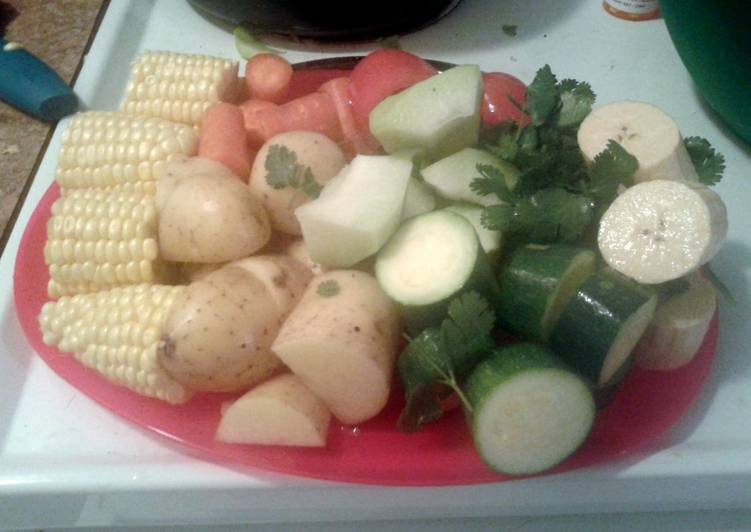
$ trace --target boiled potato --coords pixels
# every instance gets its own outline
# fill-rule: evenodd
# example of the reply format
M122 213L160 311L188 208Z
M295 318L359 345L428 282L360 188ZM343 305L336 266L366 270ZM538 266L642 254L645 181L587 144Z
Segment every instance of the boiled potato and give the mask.
M401 329L397 307L383 292L375 279L367 273L350 270L337 270L313 278L302 298L285 322L272 346L273 352L319 397L323 400L336 418L347 424L354 424L367 420L380 412L388 398Z
M226 169L219 168L212 172L187 173L182 178L166 173L157 187L161 207L158 211L158 231L160 252L164 259L179 262L208 263L220 263L248 256L265 245L271 236L269 219L263 207L253 196L245 185ZM159 195L160 185L163 191Z
M164 207L166 200L174 189L179 181L186 177L201 174L207 174L226 173L227 169L219 163L205 158L195 156L191 157L181 155L174 158L167 163L158 174L155 201L158 212Z
M268 378L283 365L269 349L284 319L272 295L264 284L241 268L228 265L189 285L183 294L175 303L172 313L167 319L158 351L160 364L176 380L194 391L226 392L246 390L253 385Z
M310 391L298 377L290 373L286 373L274 377L255 387L224 409L216 434L217 440L229 443L261 444L318 447L325 446L331 415L324 403Z
M268 184L266 162L271 146L282 146L294 153L298 164L310 168L316 181L322 185L339 173L346 163L345 157L338 145L323 134L310 131L292 131L279 134L268 140L261 148L256 156L252 167L249 185L251 192L260 200L267 211L274 229L291 235L300 235L301 231L299 223L294 215L295 209L310 200L304 193L288 187L277 189Z
M228 263L182 263L178 266L180 278L185 282L191 283L202 279L211 273L226 265Z
M300 299L312 275L308 269L290 257L283 255L258 255L235 261L230 264L245 270L264 284L276 303L278 311L286 316Z
M286 254L295 260L306 266L311 271L313 275L319 275L328 271L327 267L312 260L309 254L306 246L304 240L300 239L291 242L286 249Z

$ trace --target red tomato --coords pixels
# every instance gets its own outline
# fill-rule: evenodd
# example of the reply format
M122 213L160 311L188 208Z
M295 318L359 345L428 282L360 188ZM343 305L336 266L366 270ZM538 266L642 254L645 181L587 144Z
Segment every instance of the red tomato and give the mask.
M369 130L369 115L373 108L385 98L409 87L437 73L436 69L422 59L412 54L400 50L390 49L383 49L371 53L363 59L356 65L351 74L350 94L352 102L352 106L358 126L364 130Z
M521 125L528 125L529 117L521 113L519 107L525 102L526 85L514 76L499 72L483 73L484 92L481 113L482 122L486 125L497 125L510 119Z

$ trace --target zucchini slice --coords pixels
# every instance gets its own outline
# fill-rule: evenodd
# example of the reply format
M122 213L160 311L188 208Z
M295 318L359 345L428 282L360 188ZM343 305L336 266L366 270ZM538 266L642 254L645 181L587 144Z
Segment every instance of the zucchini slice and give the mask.
M495 471L510 475L526 475L538 473L557 465L577 450L586 439L592 427L596 410L593 396L586 382L567 368L553 353L540 345L524 343L498 350L489 358L478 365L467 380L465 386L466 396L471 406L470 423L475 446L482 459Z
M447 306L453 298L467 290L475 290L486 298L490 304L495 304L498 296L498 287L490 266L473 227L470 222L460 215L446 210L439 210L420 215L409 220L396 232L378 254L375 266L376 276L382 288L390 297L401 305L405 328L413 336L428 327L439 324L445 317Z
M508 331L525 339L546 342L562 311L581 284L595 271L596 255L592 250L560 244L547 246L529 245L518 248L513 254L507 266L503 268L499 277L500 291L500 299L498 304L499 318Z
M599 386L612 383L613 378L627 361L654 316L657 298L653 292L620 274L604 268L585 281L563 311L551 335L550 344L553 350L569 364Z

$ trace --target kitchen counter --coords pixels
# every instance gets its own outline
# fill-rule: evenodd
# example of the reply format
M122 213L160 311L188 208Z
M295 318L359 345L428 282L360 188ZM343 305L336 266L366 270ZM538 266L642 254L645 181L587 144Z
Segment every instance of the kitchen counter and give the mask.
M4 3L19 13L5 29L4 38L8 41L17 41L50 66L69 84L74 80L94 29L98 24L99 14L106 0L58 0L51 2L44 0L11 0ZM6 240L15 219L17 210L33 177L37 160L43 152L53 127L27 116L0 101L0 235L0 253L4 249Z

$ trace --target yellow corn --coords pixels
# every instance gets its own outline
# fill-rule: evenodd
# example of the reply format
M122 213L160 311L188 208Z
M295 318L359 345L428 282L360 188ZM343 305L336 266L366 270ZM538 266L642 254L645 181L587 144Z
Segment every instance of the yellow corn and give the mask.
M205 110L212 104L218 101L231 101L234 97L237 85L238 63L231 60L200 55L194 55L169 52L146 52L133 64L129 83L126 89L126 96L119 110L132 114L157 117L186 124L198 125Z
M167 162L179 157L194 155L197 151L198 133L193 127L156 118L138 117L119 112L92 111L79 114L72 119L69 126L63 134L56 175L56 179L63 190L85 188L104 188L125 190L133 192L154 193L155 183Z
M48 302L43 307L38 320L46 345L53 345L62 351L72 353L76 359L84 365L95 370L115 384L122 385L144 396L153 397L175 404L185 402L190 399L192 393L168 375L159 363L157 353L163 328L176 298L184 290L184 286L149 285L139 284L95 293L62 298L55 302Z
M125 285L159 280L163 269L159 259L157 239L157 219L154 196L120 192L114 193L109 190L83 189L70 191L55 201L51 209L52 214L47 225L47 239L44 249L45 261L49 268L50 280L47 293L52 298L107 289Z

